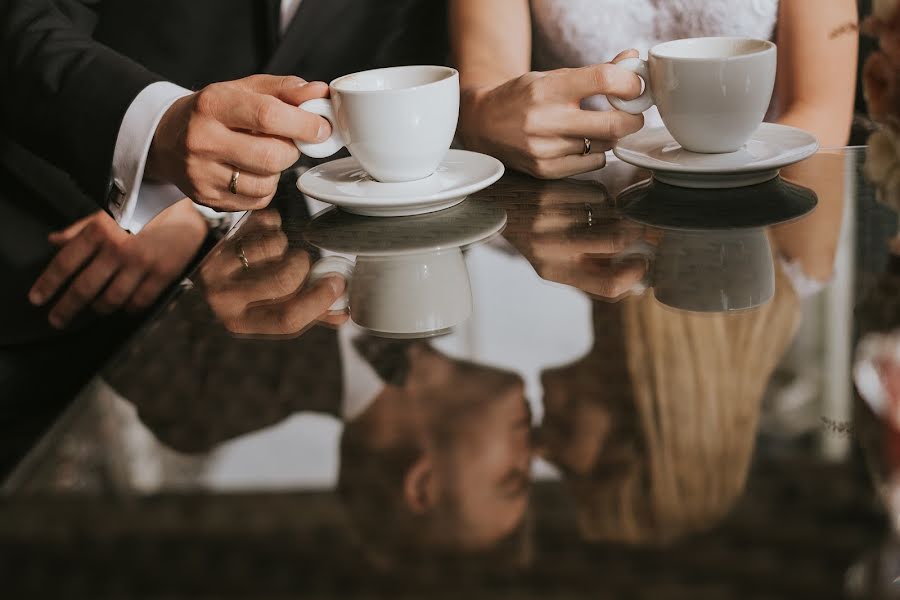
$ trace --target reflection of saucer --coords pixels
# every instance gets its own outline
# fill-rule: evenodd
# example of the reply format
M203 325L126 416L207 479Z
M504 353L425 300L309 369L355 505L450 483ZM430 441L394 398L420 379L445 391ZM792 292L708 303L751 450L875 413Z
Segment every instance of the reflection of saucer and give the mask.
M446 209L460 203L469 195L487 187L499 179L504 174L504 167L497 159L483 154L460 150L449 150L436 172L427 178L411 182L395 183L382 183L371 178L353 157L332 161L312 168L298 179L297 185L301 192L313 198L339 206L344 211L367 216L390 217L424 214Z
M677 143L665 127L645 129L621 139L613 153L622 160L638 167L652 171L655 179L665 183L690 188L733 188L761 183L777 176L780 169L809 157L817 151L818 143L815 137L801 129L770 123L763 123L743 148L735 152L719 154L705 154L689 152Z
M811 190L785 181L779 177L756 185L727 189L693 189L674 186L652 180L633 185L622 192L617 199L617 204L626 218L650 226L666 229L687 229L700 230L735 229L765 227L796 219L810 212L817 205L817 195Z
M332 252L362 256L395 256L438 251L444 249L470 246L485 240L503 229L507 219L505 210L485 201L474 200L440 212L385 220L344 213L330 208L316 216L305 233L306 239L315 246Z

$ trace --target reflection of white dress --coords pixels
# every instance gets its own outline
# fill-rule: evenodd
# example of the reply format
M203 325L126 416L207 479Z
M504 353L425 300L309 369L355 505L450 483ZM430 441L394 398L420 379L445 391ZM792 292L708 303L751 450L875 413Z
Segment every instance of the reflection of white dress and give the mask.
M689 37L720 36L742 36L766 39L772 38L777 15L778 0L531 0L534 35L534 67L539 70L581 66L609 61L624 49L637 48L645 59L650 47L662 42ZM609 105L604 97L594 97L584 102L587 108L608 109ZM653 126L661 124L655 107L645 114L647 124Z

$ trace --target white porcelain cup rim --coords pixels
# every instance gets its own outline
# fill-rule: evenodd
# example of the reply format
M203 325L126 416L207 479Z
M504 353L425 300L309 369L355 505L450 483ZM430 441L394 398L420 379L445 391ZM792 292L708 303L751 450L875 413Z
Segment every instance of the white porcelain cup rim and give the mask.
M643 113L656 103L650 79L649 68L649 58L654 58L674 62L692 62L696 63L709 62L735 62L756 60L760 57L777 51L777 45L769 40L740 36L725 36L721 37L710 37L688 38L659 43L648 51L648 60L637 58L630 58L619 61L616 66L636 73L643 81L644 89L638 97L628 100L613 96L608 97L609 102L615 109L635 115ZM749 43L758 47L749 51L734 53L714 53L694 56L677 54L673 49L687 46L704 46L709 47L715 44L728 44Z
M385 96L400 96L412 94L424 89L442 84L449 79L460 76L458 71L451 67L436 65L405 65L360 71L335 78L329 85L330 90L337 93L356 96L374 95ZM303 102L298 108L321 116L331 123L332 133L324 142L312 143L294 141L298 148L303 154L313 158L326 158L335 154L346 146L346 142L338 129L334 104L332 98L320 98ZM399 73L410 73L417 72L421 78L427 73L438 76L430 80L405 86L382 89L361 89L347 86L347 82L357 78L377 76L378 74Z
M437 65L405 65L365 70L343 75L336 78L329 83L329 88L333 89L345 94L375 94L408 93L427 87L436 85L446 80L458 75L458 71L452 67ZM434 80L412 85L385 89L359 89L343 86L346 81L356 77L375 75L381 73L399 72L428 71L433 73L442 72L443 76Z

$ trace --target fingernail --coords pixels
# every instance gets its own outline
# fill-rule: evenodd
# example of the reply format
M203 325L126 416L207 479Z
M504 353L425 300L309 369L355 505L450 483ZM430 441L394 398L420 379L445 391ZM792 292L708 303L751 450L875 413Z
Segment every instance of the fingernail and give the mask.
M328 276L325 280L332 292L335 296L339 296L343 294L346 288L346 282L344 278L336 275L332 276Z
M324 141L329 137L330 133L330 126L327 122L323 122L320 126L317 133L316 137L317 141Z
M31 303L36 306L39 306L43 304L45 299L42 293L35 289L31 289L28 295L28 298Z
M57 329L62 329L65 325L65 321L61 318L55 314L51 314L48 318L50 325Z

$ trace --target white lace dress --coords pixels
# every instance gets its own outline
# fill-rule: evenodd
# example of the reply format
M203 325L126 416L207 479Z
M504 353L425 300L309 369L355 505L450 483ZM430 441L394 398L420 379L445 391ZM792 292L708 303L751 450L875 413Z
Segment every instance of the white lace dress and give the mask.
M764 39L773 39L778 9L778 0L531 0L534 36L534 69L541 70L582 66L610 61L622 50L636 48L646 60L648 50L656 44L681 38L715 36L743 36ZM781 265L800 297L812 296L822 289L823 283L807 277L798 264L782 259ZM603 110L611 108L604 96L596 96L583 101L584 108ZM644 112L646 127L662 125L656 107Z
M534 67L539 70L581 66L609 61L624 49L637 48L645 59L648 50L656 44L680 38L714 36L742 36L766 39L773 38L778 9L778 0L531 0L534 35ZM609 109L606 97L599 96L585 100L585 108ZM656 109L652 108L644 114L647 126L661 125Z

